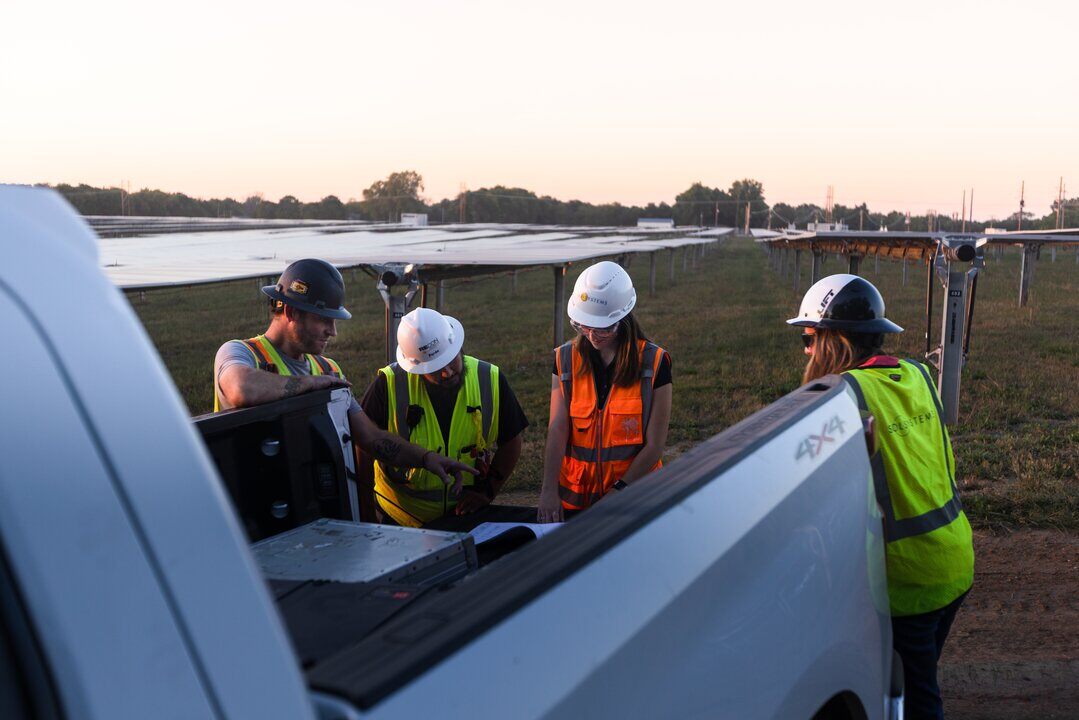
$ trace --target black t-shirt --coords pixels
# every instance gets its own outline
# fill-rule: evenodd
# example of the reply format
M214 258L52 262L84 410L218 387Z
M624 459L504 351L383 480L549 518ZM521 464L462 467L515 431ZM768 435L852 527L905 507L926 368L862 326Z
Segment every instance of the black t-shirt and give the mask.
M518 436L530 424L510 386L504 372L499 370L499 423L496 443L500 446ZM378 427L385 430L388 426L388 393L386 376L380 372L367 389L361 403L364 412ZM445 388L427 383L426 389L440 427L443 433L444 447L449 447L448 436L458 392L464 384L451 388Z
M614 373L614 362L607 366L603 366L602 357L594 347L586 343L585 346L590 355L590 365L592 369L597 395L597 402L599 407L603 407L612 386ZM668 384L672 384L672 363L669 353L661 350L661 362L653 382L653 388L657 389ZM552 362L552 374L558 375L557 362Z

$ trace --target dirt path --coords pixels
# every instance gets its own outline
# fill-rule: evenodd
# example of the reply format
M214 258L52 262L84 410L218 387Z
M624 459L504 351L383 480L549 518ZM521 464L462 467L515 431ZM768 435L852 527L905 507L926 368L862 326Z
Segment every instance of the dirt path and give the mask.
M1079 719L1079 535L1039 530L1025 530L1006 533L975 532L976 570L975 586L957 617L945 649L940 675L948 720Z

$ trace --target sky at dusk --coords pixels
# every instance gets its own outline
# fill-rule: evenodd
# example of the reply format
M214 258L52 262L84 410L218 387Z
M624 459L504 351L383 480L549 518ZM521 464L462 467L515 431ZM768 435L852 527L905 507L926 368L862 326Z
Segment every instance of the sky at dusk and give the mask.
M828 184L841 204L869 203L871 209L958 212L964 189L974 188L976 218L1003 217L1017 210L1020 181L1026 181L1027 207L1037 215L1047 214L1061 176L1079 196L1079 63L1076 58L1079 5L1073 2L755 2L733 7L714 2L332 2L191 2L4 3L0 8L0 183L64 182L156 188L204 197L292 194L307 202L333 193L346 201L392 171L414 169L423 175L429 200L455 196L461 186L513 185L564 199L631 204L668 201L695 181L724 188L740 177L761 180L768 202L824 203Z

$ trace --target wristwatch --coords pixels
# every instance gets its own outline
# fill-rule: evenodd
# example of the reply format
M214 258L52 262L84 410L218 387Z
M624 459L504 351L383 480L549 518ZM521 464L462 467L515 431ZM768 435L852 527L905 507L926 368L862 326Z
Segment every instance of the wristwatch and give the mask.
M613 489L619 491L624 490L629 485L619 478L612 486Z

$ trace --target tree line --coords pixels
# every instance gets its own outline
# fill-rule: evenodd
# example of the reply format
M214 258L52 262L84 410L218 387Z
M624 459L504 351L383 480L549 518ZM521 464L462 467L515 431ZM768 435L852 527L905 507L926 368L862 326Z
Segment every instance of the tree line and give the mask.
M661 202L644 205L600 204L542 196L523 188L497 186L463 191L455 197L434 201L425 200L422 175L414 171L394 172L363 190L361 198L344 201L331 194L315 202L304 202L289 194L273 202L256 193L240 201L230 198L202 199L150 188L131 193L121 188L61 184L53 186L83 215L102 215L383 221L398 222L402 213L427 213L431 223L474 222L607 226L633 226L642 218L671 218L678 225L729 226L744 227L748 212L751 227L784 228L791 224L803 229L807 223L826 220L825 209L815 204L792 205L781 202L771 206L766 202L762 183L752 179L737 180L724 190L697 182L676 196L673 203ZM907 215L901 211L876 212L863 205L835 205L830 218L843 222L851 229L926 230L958 231L964 227L961 218L944 215ZM1022 216L1023 229L1048 229L1058 226L1056 202L1041 218L1027 211ZM1015 231L1020 221L1018 212L1003 220L966 222L967 231L982 231L991 226ZM1060 207L1064 227L1079 227L1079 198L1068 200Z

